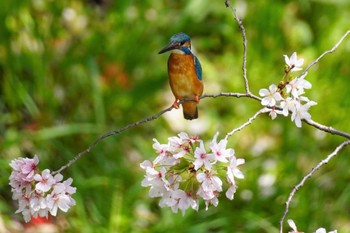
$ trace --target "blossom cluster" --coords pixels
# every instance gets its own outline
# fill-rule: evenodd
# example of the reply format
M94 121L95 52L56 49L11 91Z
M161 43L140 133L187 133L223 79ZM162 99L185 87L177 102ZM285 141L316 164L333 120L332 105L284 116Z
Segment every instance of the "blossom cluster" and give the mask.
M291 120L294 121L297 127L301 127L301 120L306 119L311 119L311 115L308 111L310 107L317 104L317 103L308 99L307 97L303 96L305 89L311 89L312 86L310 82L305 79L307 72L296 78L292 77L290 72L301 70L300 66L302 66L304 59L298 59L295 51L290 58L284 54L286 63L285 74L283 81L277 86L275 84L271 84L268 89L260 89L259 94L262 98L261 103L264 106L266 106L265 111L268 112L272 119L276 118L278 114L282 115L287 116L291 113Z
M46 169L41 172L38 168L39 159L35 154L34 158L19 158L11 161L10 165L13 170L9 178L10 182L11 190L13 194L12 199L18 201L19 208L15 213L22 213L25 222L29 222L31 218L44 217L48 218L49 212L52 216L56 216L58 209L67 212L69 208L75 204L72 194L76 193L76 188L71 186L73 179L69 178L63 181L63 176L59 173L52 175L49 169Z
M289 221L287 221L290 227L291 227L293 231L288 232L290 233L303 233L299 231L298 231L297 227L293 220L289 219L287 220ZM315 233L327 233L326 229L324 228L320 228L316 230ZM329 233L337 233L337 230L332 231L328 232Z
M223 139L217 142L218 132L213 138L209 145L209 151L207 151L202 140L197 136L189 136L183 132L177 136L169 137L167 144L160 144L155 138L153 147L158 155L152 162L147 160L140 164L141 168L145 170L145 177L142 182L142 186L146 187L150 187L149 196L153 198L160 197L159 205L162 207L170 207L175 214L180 209L184 215L188 207L198 211L200 199L204 200L207 211L209 204L217 206L219 202L218 198L223 189L223 179L228 187L225 194L228 199L232 200L237 187L236 178L243 179L244 177L243 173L239 170L238 166L245 163L244 159L236 158L234 150L226 147L227 143L227 139Z

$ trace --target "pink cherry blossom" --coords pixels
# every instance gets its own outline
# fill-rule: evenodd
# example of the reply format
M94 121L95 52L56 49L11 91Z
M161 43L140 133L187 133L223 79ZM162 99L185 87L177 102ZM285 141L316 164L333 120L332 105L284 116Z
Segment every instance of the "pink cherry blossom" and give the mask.
M218 133L216 133L211 143L210 144L210 148L212 151L213 156L214 154L215 159L221 162L228 162L227 158L233 156L234 152L234 150L232 149L226 149L227 141L226 139L223 139L218 142L220 143L217 143L217 141Z
M159 155L166 156L166 152L167 153L169 149L169 145L165 144L161 144L156 140L158 139L153 139L154 142L153 147Z
M299 77L294 79L291 81L286 85L286 89L287 93L291 93L294 98L298 98L301 95L305 93L304 90L305 89L310 89L312 88L312 84L309 81L305 80L305 78L307 74L307 72L306 72L301 76Z
M211 161L213 161L215 160L215 156L212 154L208 154L205 149L204 146L203 141L200 141L200 147L198 147L195 149L194 156L196 159L194 162L194 169L197 170L204 165L204 168L208 170L210 170L212 166Z
M186 142L190 144L191 145L199 141L199 137L197 136L190 136L186 133L184 132L182 132L178 134L179 138L180 138L184 141L183 142L187 143Z
M209 151L205 147L205 143L196 136L190 136L186 133L182 132L178 136L168 137L168 144L160 144L155 138L153 146L158 156L152 161L146 160L139 165L145 172L145 176L141 183L142 186L149 187L149 196L153 198L160 197L159 207L170 207L175 214L180 209L183 215L189 207L198 211L200 199L204 200L207 210L210 205L217 206L219 202L219 195L223 190L223 186L227 185L226 197L232 200L237 187L237 185L234 178L243 179L244 175L237 167L245 162L243 159L237 159L233 149L227 147L227 140L223 139L218 142L218 133L214 135L209 146ZM221 181L224 180L225 184Z
M51 174L49 169L45 169L42 173L43 174L37 174L34 176L34 180L38 182L35 186L36 190L40 192L46 192L50 190L53 184L55 184L55 180Z
M233 200L235 192L236 192L237 187L235 183L231 183L230 187L228 189L225 194L226 196L229 200Z
M230 159L230 163L228 167L227 168L227 176L228 180L232 183L234 183L234 177L238 178L239 179L243 179L244 177L243 173L239 170L238 166L239 166L245 163L245 160L243 159L236 159L235 157L231 157Z
M189 146L188 142L187 142L182 139L178 137L174 136L169 138L169 150L173 153L173 157L177 159L180 158L182 158L187 152L189 148Z
M55 185L53 191L47 197L47 205L51 215L56 216L57 214L57 210L59 209L64 212L67 212L71 206L75 205L75 201L71 198L71 194L75 192L75 188L71 187L70 184L72 181L71 177L69 181L68 179L65 183L59 183Z
M182 190L179 189L173 192L173 196L175 200L175 204L172 206L171 207L174 213L176 213L178 208L179 209L181 210L183 215L185 214L186 209L188 209L190 207L195 210L199 209L198 208L198 204L197 201L192 198L190 194L185 192Z
M200 182L202 187L204 191L214 192L215 191L222 191L222 182L219 177L215 176L215 172L211 171L213 172L198 173L196 177L199 182Z
M57 214L57 210L60 209L65 212L72 206L76 204L71 195L76 192L76 188L71 186L73 180L70 178L62 182L63 177L59 172L53 176L49 169L46 169L41 172L38 168L39 159L36 155L33 159L25 158L14 159L10 164L13 170L10 176L10 184L13 194L12 199L18 201L18 208L16 213L22 213L25 222L29 222L33 216L35 218L39 216L47 218L49 213L54 216Z

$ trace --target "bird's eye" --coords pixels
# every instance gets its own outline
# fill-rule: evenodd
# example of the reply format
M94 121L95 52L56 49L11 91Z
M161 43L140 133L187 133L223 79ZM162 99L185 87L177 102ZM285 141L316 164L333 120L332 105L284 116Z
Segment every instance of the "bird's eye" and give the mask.
M181 46L185 44L185 41L181 42L180 43Z

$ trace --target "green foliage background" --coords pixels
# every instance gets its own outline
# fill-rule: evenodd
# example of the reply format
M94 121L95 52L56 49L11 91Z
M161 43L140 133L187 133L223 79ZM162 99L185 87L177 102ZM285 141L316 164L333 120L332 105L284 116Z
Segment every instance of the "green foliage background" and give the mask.
M181 31L191 35L196 54L202 63L205 93L245 92L241 68L243 51L241 33L229 9L225 8L224 1L200 0L185 1L153 0L96 1L60 0L2 1L0 12L0 110L0 188L1 231L22 232L16 221L21 221L21 215L15 215L16 205L11 199L8 177L11 171L8 165L13 158L39 156L41 169L56 170L88 146L101 134L152 115L171 105L173 98L168 85L166 70L167 55L157 55L158 51L166 45L170 36ZM197 135L208 142L218 130L221 136L242 124L262 106L252 99L221 98L216 99L204 98L199 105L199 120L188 122L182 119L182 110L174 110L156 120L105 140L71 167L63 172L65 177L73 177L77 192L74 197L78 203L67 214L61 213L53 222L60 232L276 232L284 209L284 204L292 188L305 174L345 139L326 134L306 125L299 129L287 118L279 117L272 122L268 116L261 116L249 127L231 137L228 146L235 148L237 156L245 158L246 163L242 168L246 178L238 182L238 190L232 202L222 197L218 206L205 211L202 203L199 211L188 210L185 216L174 214L168 209L160 209L156 200L148 198L148 190L139 186L144 174L138 166L145 159L153 159L152 137L164 144L169 137L183 131ZM350 2L345 0L249 1L232 1L243 21L248 38L248 76L252 92L257 94L259 89L268 87L272 83L277 84L283 76L284 54L289 55L295 51L305 59L305 67L326 50L331 48L350 27ZM345 149L337 157L324 167L297 193L287 218L293 219L302 231L313 232L320 226L344 232L350 232L349 149ZM350 38L347 38L334 54L328 55L309 71L307 78L314 86L306 95L319 104L311 108L312 117L315 121L349 132L350 98L348 93L350 82ZM272 183L263 182L268 178Z

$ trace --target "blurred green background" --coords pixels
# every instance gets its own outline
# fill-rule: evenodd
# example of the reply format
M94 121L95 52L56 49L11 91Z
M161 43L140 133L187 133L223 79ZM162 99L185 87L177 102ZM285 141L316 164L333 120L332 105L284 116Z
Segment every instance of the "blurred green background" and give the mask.
M17 207L11 196L8 178L11 172L9 163L13 158L39 156L41 169L56 170L93 142L99 135L152 115L171 105L173 97L168 84L166 69L167 55L157 55L158 51L166 45L171 35L181 31L191 35L195 53L202 63L205 93L212 94L222 92L245 92L241 68L243 51L241 33L229 9L225 8L224 0L161 1L56 0L2 1L0 11L1 18L0 25L0 170L0 232L22 232L30 226L39 231L36 225L21 225L22 217L14 214ZM231 137L228 146L235 148L237 157L245 158L246 163L242 168L246 178L239 181L234 201L229 201L222 197L218 206L205 211L203 202L198 212L189 209L184 216L172 213L170 209L159 209L158 200L148 197L148 190L140 185L144 175L138 163L156 156L152 148L152 137L164 144L169 137L182 131L198 135L208 142L218 130L223 137L228 131L241 125L261 107L257 100L220 97L203 99L199 106L199 120L183 121L181 110L174 110L151 122L106 139L71 167L63 172L64 177L73 177L78 192L73 196L78 203L67 214L60 212L53 222L52 229L61 232L277 232L284 205L293 186L314 166L345 139L326 134L306 125L299 130L289 118L279 117L272 122L268 116L261 116L249 127ZM304 67L326 50L331 48L350 27L350 2L346 0L332 0L260 1L231 1L245 25L248 42L248 76L252 93L282 80L284 63L283 54L291 55L295 50L305 60ZM349 149L344 149L339 155L317 173L296 195L287 218L294 219L300 231L313 232L321 226L341 232L350 232L350 165ZM334 54L328 55L309 71L307 78L314 86L306 95L319 104L310 109L314 121L349 132L350 98L350 38L346 38Z

